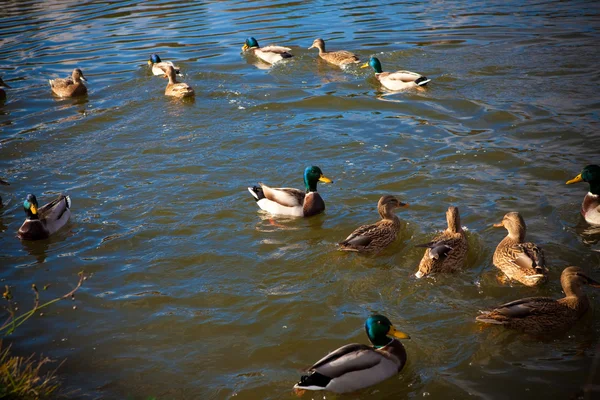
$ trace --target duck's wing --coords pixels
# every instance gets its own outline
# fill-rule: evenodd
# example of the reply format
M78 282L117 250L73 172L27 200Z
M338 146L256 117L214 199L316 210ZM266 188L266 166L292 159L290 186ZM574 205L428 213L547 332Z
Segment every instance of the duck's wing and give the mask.
M376 224L372 224L368 225L363 225L354 230L345 240L339 243L340 246L363 247L369 245L373 240L377 233L381 227Z
M556 306L558 302L554 299L549 297L531 297L513 301L499 306L492 311L492 313L497 313L507 318L522 318L537 314L541 314L548 310L548 308L552 308Z
M543 274L547 272L544 254L540 247L532 243L526 242L527 243L514 244L509 250L512 257L512 262L524 271L535 271L533 272Z
M266 185L259 183L265 198L287 207L295 207L303 205L306 194L302 191L298 189L292 188L271 188Z
M60 194L56 199L51 202L47 203L38 210L39 218L42 220L48 220L46 221L56 220L60 219L63 215L71 206L71 201L69 196L62 194Z
M180 83L176 83L171 86L169 90L172 92L170 93L180 96L184 96L194 94L194 91L192 87L185 83L181 82Z
M260 50L264 52L269 52L273 53L282 54L287 53L291 51L291 48L280 46L272 45L264 47L261 47Z
M372 347L362 344L348 344L337 349L315 363L309 370L314 370L332 379L353 371L368 369L380 363L384 357L379 353L375 351Z

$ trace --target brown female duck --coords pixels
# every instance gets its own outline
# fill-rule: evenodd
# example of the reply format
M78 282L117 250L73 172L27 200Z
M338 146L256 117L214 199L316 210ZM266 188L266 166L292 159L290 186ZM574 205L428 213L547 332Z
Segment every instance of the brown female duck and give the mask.
M23 204L24 210L27 216L26 219L18 231L18 235L21 239L30 240L37 240L47 238L65 225L68 221L71 214L70 209L71 205L71 201L69 196L61 194L58 198L38 209L38 202L34 194L28 194Z
M600 165L587 165L581 172L581 173L574 178L566 182L566 184L572 184L578 182L588 182L590 187L588 194L584 198L581 208L581 213L589 224L600 225Z
M589 301L582 289L582 285L589 285L600 289L600 283L587 276L579 267L570 266L563 270L561 277L561 285L566 297L557 300L547 297L534 297L517 300L502 305L477 317L476 320L482 323L503 325L508 328L522 331L532 334L542 334L550 331L567 330L572 326L585 314L589 307Z
M72 73L71 77L63 78L65 79L59 78L53 80L49 80L49 83L54 94L60 97L73 97L85 95L87 94L87 87L81 82L86 80L82 72L79 68L75 68Z
M545 282L548 271L545 264L544 255L542 249L533 243L529 242L525 242L526 228L525 222L518 212L510 212L506 214L501 222L493 225L495 227L503 227L507 229L508 234L498 245L493 256L493 262L496 267L503 271L506 276L511 279L516 280L527 286L535 286Z
M323 39L317 37L309 49L317 48L319 51L319 55L321 58L329 63L342 67L354 63L359 63L360 61L359 57L353 53L343 50L335 51L331 52L327 52L325 48L325 43Z
M382 219L375 224L363 225L352 232L344 241L339 243L340 250L366 253L371 252L376 253L382 250L390 244L395 241L400 228L400 221L393 211L400 207L408 207L408 204L401 202L395 197L391 195L386 195L381 197L378 203L378 211Z
M165 89L165 95L170 96L177 97L181 98L194 96L195 93L192 87L186 83L178 82L176 78L176 71L174 67L170 65L165 66L167 67L162 68L164 72L164 77L169 79L169 83L167 85Z
M458 207L450 206L446 213L448 228L435 237L432 242L422 245L416 247L426 247L427 249L420 263L419 268L415 275L418 279L431 273L444 272L455 272L463 267L466 257L468 249L468 242L465 234L462 229Z

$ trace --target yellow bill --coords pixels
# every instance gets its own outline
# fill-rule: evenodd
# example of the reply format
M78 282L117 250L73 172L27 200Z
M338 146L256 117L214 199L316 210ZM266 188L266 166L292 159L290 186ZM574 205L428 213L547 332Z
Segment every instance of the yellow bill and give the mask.
M580 174L574 178L566 182L566 184L571 184L583 181L582 175Z
M410 339L410 336L407 334L397 330L394 326L391 326L389 331L387 335L395 337L401 339Z
M359 68L366 68L370 66L368 65L370 64L366 63Z
M492 226L496 228L500 228L504 227L503 223L501 222L499 223L492 224L494 225Z
M323 175L322 174L319 178L319 182L326 183L333 183L333 181L327 177Z
M31 204L30 206L30 210L34 215L37 214L37 206L36 208L35 204Z
M244 44L242 48L243 51L245 51L250 47L246 44Z

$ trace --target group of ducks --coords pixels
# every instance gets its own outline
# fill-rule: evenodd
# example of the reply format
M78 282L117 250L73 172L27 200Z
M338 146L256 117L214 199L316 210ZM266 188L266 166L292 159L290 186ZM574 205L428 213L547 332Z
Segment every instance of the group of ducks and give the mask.
M382 381L398 373L406 363L407 356L404 347L397 339L407 339L408 335L397 330L385 316L373 315L366 320L365 329L372 346L360 344L349 344L335 350L315 363L293 388L300 394L307 390L326 390L341 393L361 389ZM582 289L584 285L600 288L600 283L587 275L580 268L571 266L564 269L561 275L561 284L566 297L557 300L549 297L531 297L504 304L490 311L483 312L476 320L483 323L500 325L535 335L567 330L587 312L590 302ZM505 228L509 233L498 245L493 256L493 264L504 273L506 279L517 281L527 286L538 286L547 280L548 271L542 249L534 243L525 241L526 225L522 216L517 212L509 212L494 227ZM313 166L305 168L304 175L305 190L290 188L274 188L261 183L248 189L261 209L272 214L300 217L309 217L325 211L325 203L317 191L317 182L332 183L331 179L323 175L319 167ZM468 250L468 241L461 225L458 207L451 206L446 213L447 227L430 242L417 246L426 248L415 276L420 278L433 273L453 273L463 268ZM379 198L377 208L381 218L377 223L359 226L345 239L337 244L340 250L364 253L378 253L394 242L400 230L400 221L393 210L409 206L390 194ZM584 168L580 174L565 183L570 184L583 181L590 184L590 192L584 197L581 212L587 222L600 225L600 165L589 165Z
M373 67L376 79L386 88L393 91L399 91L424 86L432 80L415 72L408 71L384 72L380 62L376 57L372 57L361 68ZM169 61L164 61L156 54L152 54L148 62L154 75L161 76L168 79L168 83L165 89L165 95L180 98L192 97L196 94L194 90L189 84L177 81L177 75L180 75L180 69ZM84 83L86 79L81 69L75 67L70 77L49 80L51 90L56 96L65 98L82 96L87 94L87 88ZM250 53L266 63L273 64L292 57L291 48L273 45L264 47L260 47L255 37L249 37L242 48L244 52ZM355 54L345 50L331 51L326 51L324 39L317 38L309 49L318 48L320 58L331 64L344 68L349 65L359 63L361 59ZM11 88L0 79L0 101L6 100L6 93L1 87Z
M403 345L396 339L408 339L408 335L397 330L387 317L374 314L365 321L365 331L372 346L361 344L348 344L335 350L315 363L294 387L299 394L307 390L325 390L341 393L355 391L378 383L398 373L406 365L407 355ZM546 297L531 297L504 304L477 317L478 322L500 325L532 334L568 329L589 309L589 301L581 288L586 284L600 289L600 283L589 277L579 267L568 267L561 273L561 284L566 297L557 300ZM519 212L508 212L496 227L504 227L509 233L498 245L493 256L493 264L503 272L506 278L531 286L539 285L546 281L548 273L542 249L533 243L525 242L526 226ZM260 208L272 214L299 217L309 217L325 211L325 202L317 191L317 183L332 183L317 166L311 166L304 171L305 190L290 188L273 188L261 183L248 189ZM432 241L418 246L426 248L415 276L419 278L435 273L453 273L463 268L468 250L468 241L461 225L458 207L451 206L446 213L447 228L434 237ZM400 221L395 214L395 209L409 206L390 194L379 198L377 208L381 219L375 223L358 227L345 239L337 244L340 250L376 254L394 242L400 230ZM23 203L26 218L18 232L19 239L36 240L47 238L65 226L71 216L71 198L64 194L40 208L36 196L29 193ZM584 181L590 184L590 190L583 200L581 212L588 224L600 225L600 165L590 165L566 184ZM372 57L361 68L372 67L379 82L389 90L402 90L426 85L430 80L419 74L409 71L383 72L379 59ZM154 53L148 61L153 74L170 79L164 92L166 96L189 97L194 95L193 87L176 80L180 70L171 62L163 61ZM75 68L70 78L49 80L53 93L62 98L86 95L85 78L80 68ZM278 46L260 47L256 39L250 36L241 49L270 64L292 57L290 48ZM316 39L309 49L317 48L321 58L331 64L342 67L360 62L358 55L343 50L328 52L322 39ZM6 98L5 92L0 88L0 102ZM8 87L0 78L0 87ZM9 184L1 179L0 184Z

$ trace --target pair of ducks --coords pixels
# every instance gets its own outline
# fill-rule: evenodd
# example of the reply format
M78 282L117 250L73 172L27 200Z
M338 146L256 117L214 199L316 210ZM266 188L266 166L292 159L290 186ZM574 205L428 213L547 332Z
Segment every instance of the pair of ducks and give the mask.
M195 95L194 89L186 83L182 82L178 82L176 76L180 74L180 69L174 65L171 61L162 61L157 54L152 54L148 62L151 68L153 75L158 76L163 76L164 78L168 78L169 81L165 89L165 95L180 98L191 97Z
M393 91L403 90L423 86L432 81L426 77L414 72L408 71L384 72L380 62L376 57L371 57L368 62L361 66L361 68L366 68L370 66L374 69L376 79L385 87ZM273 64L282 60L293 57L291 53L291 49L287 47L277 46L260 47L257 41L253 36L246 39L242 50L253 54L258 58L270 64ZM351 64L355 64L360 62L359 56L351 52L343 50L333 51L326 51L324 40L318 37L308 49L318 48L319 52L319 57L329 63L344 68Z
M410 336L395 329L390 320L380 314L367 318L364 328L373 347L361 344L348 344L335 350L315 363L293 388L300 395L309 390L326 390L339 393L345 393L365 388L389 378L400 372L406 363L407 356L404 347L396 338L406 339ZM589 277L581 268L571 266L564 269L561 275L561 285L566 297L557 300L547 297L530 297L503 304L476 317L476 321L487 324L502 325L507 328L536 335L568 330L586 313L590 306L587 296L583 290L585 284L600 289L600 282ZM503 270L510 277L521 267L526 269L524 283L530 286L544 281L546 271L541 250L533 244L525 242L525 223L518 213L512 212L505 215L502 222L494 225L508 229L508 235L498 246L494 255L494 264ZM597 186L600 182L600 167L591 165L584 168L580 174L566 183L570 184L583 181L590 183L590 193L585 197L582 207L582 213L588 222L595 221L600 214ZM454 233L456 225L461 226L457 208L451 206L447 213L448 229L432 242L425 245L428 249L424 258L443 260L445 256L438 256L453 248L446 243L441 243L438 239L449 232ZM391 205L398 206L392 200Z

